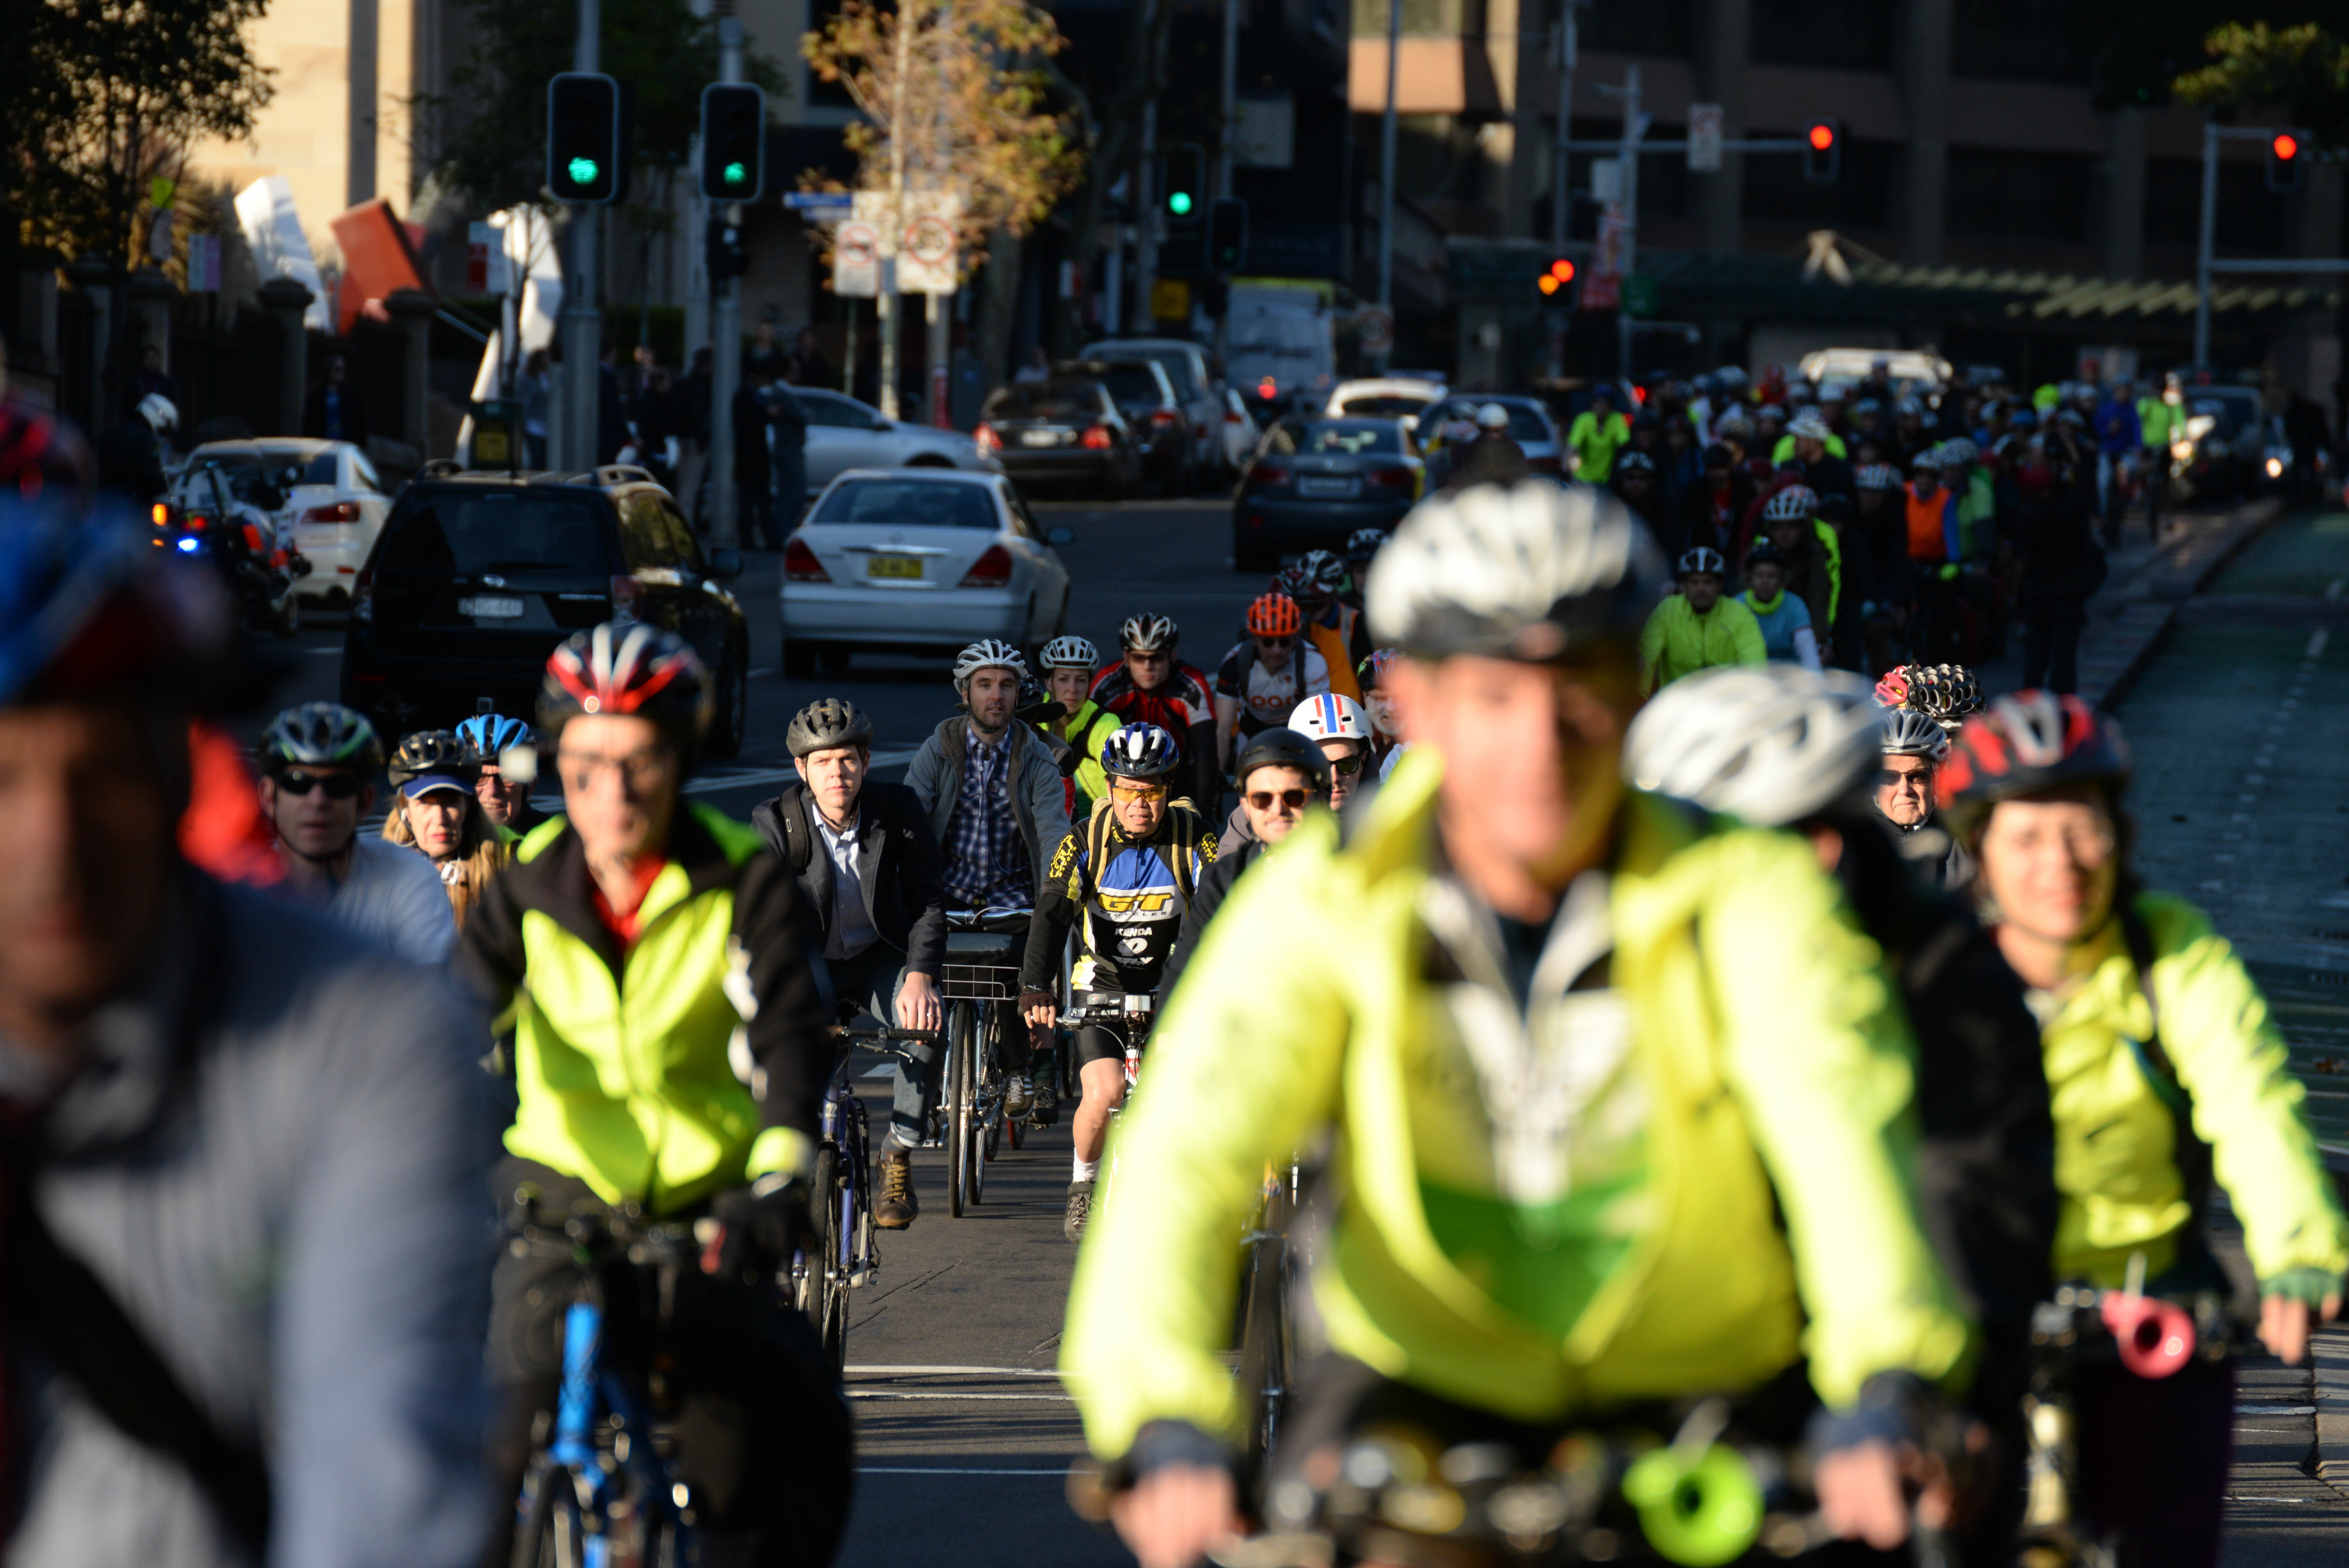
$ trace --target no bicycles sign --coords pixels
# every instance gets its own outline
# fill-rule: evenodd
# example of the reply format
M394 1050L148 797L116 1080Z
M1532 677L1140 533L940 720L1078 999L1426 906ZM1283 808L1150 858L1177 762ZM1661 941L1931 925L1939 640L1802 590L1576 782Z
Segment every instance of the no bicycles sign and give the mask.
M957 283L956 212L942 211L926 201L923 207L909 214L899 258L899 288L907 294L950 294L956 292Z

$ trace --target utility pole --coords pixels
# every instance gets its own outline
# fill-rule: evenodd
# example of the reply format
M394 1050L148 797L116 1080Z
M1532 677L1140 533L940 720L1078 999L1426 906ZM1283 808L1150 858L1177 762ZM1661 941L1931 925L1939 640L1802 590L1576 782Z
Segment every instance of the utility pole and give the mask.
M731 407L740 384L741 363L739 280L710 281L711 393L709 459L706 468L712 496L710 528L714 544L735 547L740 538L739 498L734 480L734 434ZM741 81L743 30L739 17L729 14L718 19L720 57L719 78L724 83ZM725 215L730 222L740 222L740 203L728 203Z
M1623 93L1623 125L1619 166L1619 214L1618 267L1623 288L1635 272L1639 199L1639 142L1646 129L1641 109L1641 67L1635 62L1628 65ZM1619 377L1625 385L1619 396L1628 399L1633 374L1636 325L1628 309L1618 303Z
M882 238L879 287L875 301L880 365L879 403L883 417L894 421L899 418L898 377L900 313L897 287L896 259L904 228L906 166L905 143L910 129L906 121L905 88L911 67L912 24L918 7L901 5L896 12L896 55L889 127L890 154L889 218Z
M551 433L556 449L549 454L551 467L583 470L595 465L600 398L601 314L596 303L602 216L601 208L574 206L571 212L570 249L564 284L561 339L564 353L561 421ZM574 70L592 74L600 70L600 0L580 0Z
M1130 330L1144 336L1155 329L1154 314L1151 297L1156 275L1160 229L1159 195L1156 186L1158 100L1154 96L1143 105L1140 153L1135 170L1136 208L1139 221L1135 248L1135 278Z
M2211 304L2211 292L2219 174L2220 127L2207 119L2203 133L2202 170L2197 259L2197 296L2193 344L2193 362L2198 367L2209 365Z
M1402 16L1402 0L1389 0L1385 96L1381 135L1381 202L1378 249L1378 304L1393 319L1392 262L1395 181L1396 177L1398 62ZM1374 368L1382 371L1387 367L1391 350L1373 355Z
M1222 130L1216 178L1216 195L1219 198L1233 197L1234 146L1237 129L1236 105L1237 51L1238 36L1238 0L1224 0L1222 14L1222 47L1220 97Z
M1578 5L1575 0L1566 0L1558 38L1559 49L1552 185L1553 205L1552 248L1562 249L1570 238L1569 144L1574 77L1578 57Z

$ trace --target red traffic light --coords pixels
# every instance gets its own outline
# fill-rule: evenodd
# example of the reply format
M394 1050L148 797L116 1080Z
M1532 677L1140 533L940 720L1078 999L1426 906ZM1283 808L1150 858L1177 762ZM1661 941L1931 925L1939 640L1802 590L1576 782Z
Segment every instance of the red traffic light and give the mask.
M1815 122L1807 129L1806 139L1811 148L1822 152L1828 150L1836 140L1836 130L1833 125L1826 122Z
M2291 160L2297 157L2300 148L2296 137L2288 132L2281 132L2272 137L2271 149L2274 157L2282 160Z

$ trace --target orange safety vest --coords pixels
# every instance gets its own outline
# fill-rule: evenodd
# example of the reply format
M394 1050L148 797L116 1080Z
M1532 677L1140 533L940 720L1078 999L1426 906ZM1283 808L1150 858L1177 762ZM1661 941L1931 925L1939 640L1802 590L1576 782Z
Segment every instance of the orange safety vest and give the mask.
M1330 691L1360 702L1362 696L1350 651L1349 626L1346 618L1354 613L1350 606L1340 605L1340 625L1334 628L1323 625L1317 620L1308 620L1304 625L1315 649L1320 654L1328 667Z
M1920 500L1912 485L1902 486L1906 507L1907 544L1909 559L1920 562L1945 562L1947 548L1943 520L1951 491L1938 486L1930 500Z

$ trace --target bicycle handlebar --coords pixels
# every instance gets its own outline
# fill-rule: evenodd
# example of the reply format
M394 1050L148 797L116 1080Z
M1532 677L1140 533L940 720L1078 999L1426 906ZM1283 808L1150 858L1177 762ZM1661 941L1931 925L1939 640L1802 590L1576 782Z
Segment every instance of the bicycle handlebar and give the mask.
M944 1037L944 1030L925 1030L876 1025L872 1026L846 1025L830 1026L829 1032L833 1037L857 1041L874 1041L885 1045L891 1041L905 1040L936 1043Z

